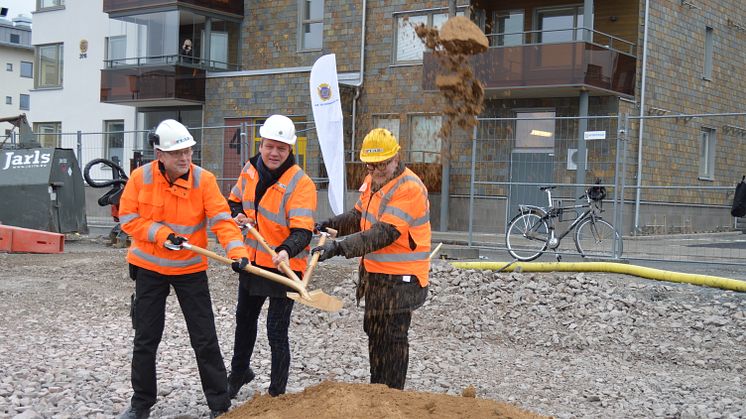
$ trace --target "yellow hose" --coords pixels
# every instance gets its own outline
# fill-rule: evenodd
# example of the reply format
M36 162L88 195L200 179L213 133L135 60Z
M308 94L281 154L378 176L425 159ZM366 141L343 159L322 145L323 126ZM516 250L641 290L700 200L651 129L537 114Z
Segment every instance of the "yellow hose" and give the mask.
M746 292L746 281L706 275L692 274L669 271L620 263L608 262L516 262L510 265L509 262L451 262L454 267L462 269L502 270L506 265L505 271L514 271L518 268L524 272L551 272L555 271L570 272L604 272L626 274L649 279L706 286L735 291Z

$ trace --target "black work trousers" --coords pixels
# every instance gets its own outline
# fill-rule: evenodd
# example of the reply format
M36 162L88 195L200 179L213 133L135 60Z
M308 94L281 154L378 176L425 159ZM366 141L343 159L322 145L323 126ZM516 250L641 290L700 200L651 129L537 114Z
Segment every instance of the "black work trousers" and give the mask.
M250 367L250 363L256 341L258 329L258 318L264 302L269 298L269 304L266 327L268 339L271 351L271 361L270 384L268 392L272 397L285 393L289 376L290 352L288 332L294 301L285 297L271 297L250 295L249 291L243 286L239 286L236 313L236 325L234 345L234 352L231 364L232 374L242 374Z
M398 313L372 312L365 310L363 328L369 339L368 343L370 370L370 384L384 384L391 388L400 389L404 388L408 368L409 352L408 332L412 315L411 311Z
M134 409L147 409L154 405L157 397L156 354L164 329L166 300L172 286L175 291L188 329L191 345L195 354L203 390L210 410L227 410L230 406L227 390L227 376L215 329L214 317L206 272L173 276L161 274L141 268L136 272L136 296L134 302L134 319L135 331L131 379L134 392L130 403Z
M409 276L405 282L404 276L373 273L368 273L361 266L360 283L365 284L364 289L365 306L363 328L368 337L371 384L380 383L396 389L404 389L408 367L409 353L408 331L410 327L413 311L423 304L427 295L427 287L421 288L415 277Z

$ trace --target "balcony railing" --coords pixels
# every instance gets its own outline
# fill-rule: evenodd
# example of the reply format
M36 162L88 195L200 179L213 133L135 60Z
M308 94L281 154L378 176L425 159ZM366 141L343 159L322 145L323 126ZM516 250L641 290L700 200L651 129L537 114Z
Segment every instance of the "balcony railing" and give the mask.
M101 89L100 98L103 103L127 103L146 106L146 102L171 105L199 102L204 102L205 96L205 70L191 65L173 64L150 64L141 66L133 65L108 65L113 63L108 63L107 68L101 70Z
M209 60L182 54L174 54L170 55L165 55L137 57L109 59L104 61L105 68L136 67L159 65L182 65L202 69L208 71L235 71L240 69L239 64L230 63L217 60Z
M501 47L525 45L562 43L580 41L587 41L596 45L633 56L636 56L636 44L616 36L591 29L580 27L563 29L545 30L492 34L486 35L489 41L490 47ZM571 39L553 41L552 37L571 37Z
M491 47L484 53L471 57L470 61L476 77L489 89L495 90L557 87L568 88L586 88L597 94L618 94L630 97L634 96L636 66L635 45L614 36L582 28L572 28L563 30L525 32L490 36ZM423 90L435 90L435 78L440 66L431 52L426 52L423 61ZM572 36L572 40L551 42L552 37L557 37L557 32ZM582 39L582 33L591 34L588 41ZM540 96L545 92L537 90L536 95Z

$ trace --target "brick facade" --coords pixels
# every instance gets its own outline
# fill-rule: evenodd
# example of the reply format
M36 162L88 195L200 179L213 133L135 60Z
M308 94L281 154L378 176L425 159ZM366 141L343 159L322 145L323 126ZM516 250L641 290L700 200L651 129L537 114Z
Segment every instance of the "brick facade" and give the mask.
M284 113L306 121L312 121L308 84L310 66L322 55L335 52L338 72L352 74L359 72L362 2L324 1L323 46L321 50L299 51L299 4L298 0L280 0L272 2L247 2L242 31L244 42L241 58L244 72L207 79L204 126L222 126L227 118L260 118L273 113ZM741 0L691 0L692 7L676 2L651 2L646 80L647 91L644 114L693 114L743 111L746 104L743 81L746 77L746 29L746 11ZM367 5L364 81L355 108L354 135L352 117L355 88L342 85L346 158L356 160L355 151L372 126L374 117L387 115L399 119L399 136L405 153L413 150L410 141L410 120L413 115L439 115L443 103L439 94L422 90L422 64L396 65L394 58L396 17L407 12L437 8L447 13L448 1L368 0ZM651 119L645 121L642 177L644 184L709 186L726 184L740 178L746 168L745 132L726 127L746 127L742 117ZM613 29L618 13L626 13L624 33L635 33L634 13L638 13L636 46L637 70L635 99L621 100L615 96L591 96L589 115L639 114L645 2L608 4L597 0L596 27L602 30ZM578 116L578 97L542 98L542 89L535 89L535 99L488 99L483 117L515 117L514 109L551 108L560 116ZM451 194L463 197L470 193L471 133L456 129L451 140ZM695 203L705 205L724 205L728 198L720 191L650 189L643 191L642 200L648 203ZM706 179L699 176L700 134L703 127L713 129L716 136L714 176ZM627 173L623 174L627 186L634 186L636 179L638 120L632 119L628 128ZM713 73L709 80L703 79L705 27L713 28L714 42ZM612 145L595 150L590 148L589 161L615 161L617 149ZM558 125L557 138L578 139L577 125ZM606 182L613 181L615 167L605 163L593 170ZM219 173L221 155L217 152L204 154L205 166ZM482 187L476 193L488 198L508 195L504 187ZM485 178L493 172L505 174L504 168L485 165L477 168L477 178ZM319 153L312 129L309 134L309 160L318 159ZM557 169L558 182L574 183L574 173ZM320 163L307 168L312 177L325 177ZM222 141L222 132L205 132L206 141ZM452 214L450 223L463 230L463 213L457 222ZM505 158L506 150L494 150L496 159ZM610 132L616 133L615 121ZM564 153L570 144L557 152ZM635 199L631 191L626 198Z

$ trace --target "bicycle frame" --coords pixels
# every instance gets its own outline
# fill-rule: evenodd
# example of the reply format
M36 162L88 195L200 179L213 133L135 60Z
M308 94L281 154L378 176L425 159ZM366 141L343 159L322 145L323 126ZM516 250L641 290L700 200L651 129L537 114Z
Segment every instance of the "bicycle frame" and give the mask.
M548 247L553 248L558 247L561 240L574 230L577 225L588 218L596 218L597 204L586 197L588 203L564 207L555 207L552 202L551 187L543 190L547 194L549 206L544 207L533 205L519 205L519 211L523 214L531 212L540 212L542 220L546 221L549 229ZM559 218L562 212L569 210L577 211L580 208L588 208L578 215L577 215L571 224L559 235L555 235L555 219Z

